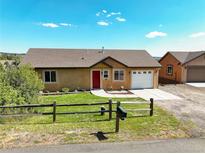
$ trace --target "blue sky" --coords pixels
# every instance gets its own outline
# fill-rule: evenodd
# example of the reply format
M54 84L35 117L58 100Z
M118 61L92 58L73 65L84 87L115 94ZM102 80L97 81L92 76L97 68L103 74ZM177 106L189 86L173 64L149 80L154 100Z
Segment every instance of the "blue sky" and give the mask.
M38 48L42 47L49 48L101 48L103 45L105 48L135 49L146 49L152 56L162 56L168 50L205 50L205 0L0 0L0 51L24 53L30 48Z

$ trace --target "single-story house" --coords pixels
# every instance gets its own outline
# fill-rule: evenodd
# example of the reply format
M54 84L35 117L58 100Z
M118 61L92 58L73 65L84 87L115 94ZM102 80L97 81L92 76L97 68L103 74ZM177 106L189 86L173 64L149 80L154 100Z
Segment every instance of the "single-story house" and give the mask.
M136 50L98 49L59 49L37 48L30 48L22 61L22 64L29 64L38 72L40 77L45 84L45 90L52 91L58 91L63 88L76 89L82 89L87 90L94 89L98 89L102 88L107 90L111 89L115 90L120 89L128 89L151 88L158 88L158 76L159 70L161 66L153 57L144 50Z
M167 52L159 61L162 66L162 67L159 74L160 80L159 78L160 83L177 83L196 82L205 82L205 51L199 51L197 52Z

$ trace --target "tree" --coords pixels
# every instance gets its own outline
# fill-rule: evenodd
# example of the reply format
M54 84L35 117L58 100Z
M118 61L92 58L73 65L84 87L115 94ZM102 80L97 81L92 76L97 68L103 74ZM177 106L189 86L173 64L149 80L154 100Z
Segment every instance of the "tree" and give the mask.
M11 86L9 84L6 79L6 72L1 64L0 65L0 73L1 71L0 76L0 103L1 105L5 105L7 103L12 103L10 104L14 103L21 102L23 101L23 98L22 97L18 97L18 93L17 90L16 90Z
M30 103L28 104L37 103L39 91L43 89L43 84L41 80L39 78L37 73L28 65L18 65L18 62L17 62L11 65L1 66L1 70L0 81L1 82L0 87L1 88L0 93L0 102L4 102L4 104L9 104L13 103L17 104Z

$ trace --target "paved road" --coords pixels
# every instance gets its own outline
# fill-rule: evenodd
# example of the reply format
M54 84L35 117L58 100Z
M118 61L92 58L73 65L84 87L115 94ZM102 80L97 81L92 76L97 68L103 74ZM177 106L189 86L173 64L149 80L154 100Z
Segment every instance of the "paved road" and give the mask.
M119 143L104 143L98 144L100 143L92 144L75 144L52 146L40 146L23 148L6 150L0 150L0 152L22 152L20 153L27 152L37 153L39 152L44 153L48 152L52 153L73 152L71 153L79 152L77 153L86 152L93 153L93 152L97 153L98 152L119 152L117 153L124 152L159 152L157 153L165 152L169 153L170 152L187 152L185 153L194 152L205 152L205 138L193 138L191 139L178 139L164 140L144 141L138 141Z

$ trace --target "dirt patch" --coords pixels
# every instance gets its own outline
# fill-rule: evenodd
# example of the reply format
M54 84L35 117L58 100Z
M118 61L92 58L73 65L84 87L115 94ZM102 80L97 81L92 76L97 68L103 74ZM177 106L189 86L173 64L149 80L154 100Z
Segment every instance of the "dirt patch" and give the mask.
M54 134L56 135L48 134L40 134L28 132L9 132L5 134L4 133L2 137L0 137L0 148L10 148L21 147L25 147L30 146L35 144L36 145L53 145L61 143L63 140L64 135Z
M175 85L170 85L160 86L159 89L169 92L182 98L184 98L182 100L178 100L160 101L157 102L158 105L168 110L182 120L186 122L191 121L196 125L195 129L189 131L193 132L192 133L192 136L205 136L205 88L198 88L183 84L179 84Z

